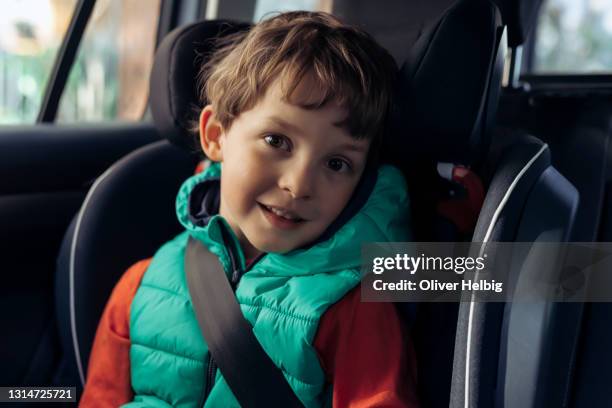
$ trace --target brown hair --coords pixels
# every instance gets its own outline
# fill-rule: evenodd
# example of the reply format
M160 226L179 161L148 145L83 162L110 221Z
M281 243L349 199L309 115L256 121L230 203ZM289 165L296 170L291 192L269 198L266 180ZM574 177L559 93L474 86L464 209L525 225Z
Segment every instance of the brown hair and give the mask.
M256 24L247 33L240 33L221 40L221 46L204 66L200 75L201 101L210 101L217 118L225 128L229 128L236 117L242 112L252 108L263 95L274 80L282 79L286 101L308 109L316 109L331 101L335 101L348 110L348 115L341 125L345 126L350 134L357 138L373 139L373 149L380 143L391 104L393 83L395 79L397 68L393 59L387 51L377 44L371 36L358 28L347 25L328 13L298 11L280 14ZM308 101L297 101L291 96L304 78L309 80L315 95L309 95Z

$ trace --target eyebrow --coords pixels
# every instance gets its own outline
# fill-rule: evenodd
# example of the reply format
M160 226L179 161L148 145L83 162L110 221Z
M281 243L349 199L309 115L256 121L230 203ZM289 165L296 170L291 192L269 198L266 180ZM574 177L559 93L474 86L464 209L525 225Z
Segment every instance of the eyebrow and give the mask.
M273 116L272 115L269 119L276 124L289 130L295 131L299 131L301 129L300 128L286 121L279 117ZM334 127L335 126L340 128L344 126L344 121L339 121L341 122L333 123Z
M273 116L269 118L269 119L276 124L281 127L288 130L298 133L302 130L298 127L278 117Z

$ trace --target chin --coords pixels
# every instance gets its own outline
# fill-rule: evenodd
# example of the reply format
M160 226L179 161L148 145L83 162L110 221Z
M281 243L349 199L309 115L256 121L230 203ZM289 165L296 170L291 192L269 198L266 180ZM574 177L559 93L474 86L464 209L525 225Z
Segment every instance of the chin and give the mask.
M300 246L298 245L288 245L287 243L264 241L266 242L258 242L254 245L259 251L267 253L276 253L283 254L292 250Z

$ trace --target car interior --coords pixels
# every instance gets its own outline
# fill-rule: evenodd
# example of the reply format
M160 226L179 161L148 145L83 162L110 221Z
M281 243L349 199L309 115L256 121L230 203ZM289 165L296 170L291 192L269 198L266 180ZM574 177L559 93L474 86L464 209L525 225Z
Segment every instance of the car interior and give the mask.
M398 166L408 180L414 241L426 242L606 242L612 240L611 163L608 140L612 132L612 76L528 74L535 44L534 34L545 0L393 0L385 2L334 0L330 10L348 22L362 26L393 54L400 68L390 132L383 145L383 160ZM84 386L91 347L102 311L115 284L130 265L152 256L158 247L182 231L173 211L177 189L203 159L191 129L199 105L197 87L199 64L213 52L215 39L250 27L255 1L219 0L216 18L209 18L210 1L162 1L156 48L149 83L148 109L142 120L134 123L54 124L52 88L36 124L0 127L0 245L4 267L0 314L4 335L0 337L1 386L76 386L80 394ZM414 340L417 361L418 393L422 407L612 407L608 384L612 376L611 331L607 322L612 310L609 303L514 303L465 301L454 303L396 303ZM460 207L474 192L455 180L453 171L467 168L481 183L483 191L477 212L467 227L440 210L440 204ZM74 14L68 35L75 48L96 2L86 0ZM68 76L58 64L54 82ZM521 268L512 271L514 281L520 277Z

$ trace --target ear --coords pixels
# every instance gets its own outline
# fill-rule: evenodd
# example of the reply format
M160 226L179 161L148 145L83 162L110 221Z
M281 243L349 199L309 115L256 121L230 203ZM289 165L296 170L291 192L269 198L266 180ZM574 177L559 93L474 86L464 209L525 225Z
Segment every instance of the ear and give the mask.
M215 117L213 110L212 105L207 105L202 111L200 115L199 122L200 144L205 154L211 161L222 162L223 158L222 149L222 142L223 128L220 122Z

